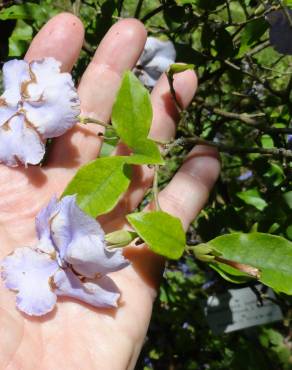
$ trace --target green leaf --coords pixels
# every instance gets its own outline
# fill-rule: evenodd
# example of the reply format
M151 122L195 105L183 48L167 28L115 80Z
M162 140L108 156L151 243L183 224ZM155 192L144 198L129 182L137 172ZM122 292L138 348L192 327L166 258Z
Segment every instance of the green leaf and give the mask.
M260 272L259 281L279 292L292 295L292 242L278 236L261 233L252 233L248 234L240 233L233 233L226 235L220 236L208 242L208 244L221 254L220 258L257 268ZM233 275L229 267L228 274Z
M23 21L22 20L18 20L14 29L14 30L9 39L9 55L10 57L15 56L22 56L26 50L30 41L31 41L32 37L33 31L32 27Z
M153 142L149 140L145 141L139 150L136 150L135 154L131 155L127 157L126 162L130 164L158 164L162 165L165 163L161 156L160 152L157 145ZM146 148L143 150L144 146Z
M215 10L216 8L224 3L224 0L197 0L197 6L201 8L201 9L208 10Z
M217 28L215 35L215 47L219 57L224 58L226 58L233 57L236 52L236 50L234 46L233 39L229 32L224 28L226 27L222 27L218 29Z
M0 11L0 20L16 19L29 20L37 20L39 24L45 23L49 18L55 14L57 14L57 10L43 4L41 5L27 2L29 3L18 5L14 5L8 8L4 8L4 9Z
M179 64L175 63L175 64L170 65L168 72L168 73L172 75L178 73L183 72L187 70L193 70L194 68L194 64Z
M150 249L156 253L171 259L178 259L182 256L186 242L184 230L180 220L165 212L159 211L155 211L151 212L146 212L134 213L127 216L128 220L140 237L142 239L146 242Z
M289 191L285 193L284 192L283 197L285 202L290 209L292 209L292 191Z
M282 167L275 163L270 163L270 167L269 169L264 175L265 178L270 179L273 185L276 186L280 185L283 182L285 175Z
M262 198L261 197L259 192L255 187L254 189L246 190L248 191L238 192L236 195L247 204L254 206L256 208L261 211L268 205L264 199Z
M113 209L119 200L121 195L127 190L130 182L130 167L125 162L125 157L107 157L103 158L100 158L80 168L65 190L62 196L73 194L77 194L77 202L81 209L91 216L94 217L108 212Z
M106 130L104 133L104 138L101 150L99 156L101 157L105 157L110 156L116 147L118 143L119 139L116 134L114 130L110 129L106 129Z
M266 135L262 135L261 139L261 143L263 148L271 148L275 147L273 139L270 135L264 134Z
M241 37L241 44L239 52L238 57L242 57L250 48L254 43L259 41L261 37L266 31L267 30L269 25L268 22L263 19L260 18L252 21L248 23L245 27Z
M134 74L128 71L124 74L121 85L114 104L112 114L112 124L122 141L126 144L137 154L144 156L145 160L149 157L149 161L143 162L152 164L153 163L162 164L163 160L156 143L148 138L152 120L152 108L149 93L147 90L134 75Z
M254 279L249 275L245 274L245 273L238 270L222 263L213 263L213 262L208 265L211 267L217 272L226 280L232 283L239 284L246 283L250 281Z

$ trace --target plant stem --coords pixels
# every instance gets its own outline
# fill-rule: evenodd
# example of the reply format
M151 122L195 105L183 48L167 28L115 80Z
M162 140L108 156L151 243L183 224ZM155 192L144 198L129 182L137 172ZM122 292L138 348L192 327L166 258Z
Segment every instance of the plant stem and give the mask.
M158 211L162 210L161 209L158 198L158 176L159 166L155 164L154 169L153 187L154 188L152 188L154 200L155 208Z
M164 5L162 5L157 8L151 11L143 17L141 21L144 23L155 15L157 14L164 9Z
M123 6L124 0L119 0L118 3L118 16L121 16L121 14Z
M138 2L135 12L134 17L138 19L139 19L141 10L143 4L143 0L138 0Z
M262 115L263 114L257 115L249 115L245 113L236 113L225 111L215 107L214 106L210 104L205 102L202 98L198 97L197 96L194 100L195 102L200 104L204 107L221 116L230 119L234 119L239 120L248 125L254 126L258 126L260 124L254 118L254 117L258 117Z
M168 81L170 89L171 94L175 105L179 113L181 113L183 110L183 106L182 108L177 98L176 93L174 87L174 81L173 74L168 72L166 74Z
M104 127L108 129L114 130L114 129L111 125L106 123L90 117L83 117L79 116L79 121L81 124L85 124L92 123L97 124Z
M231 154L241 153L243 154L258 153L264 155L270 155L275 157L284 158L292 158L292 150L288 150L283 148L273 148L251 147L243 147L233 146L211 141L206 140L200 137L194 136L195 137L183 138L179 138L168 145L168 149L177 146L187 147L191 147L195 145L205 145L217 148L221 152L225 152Z

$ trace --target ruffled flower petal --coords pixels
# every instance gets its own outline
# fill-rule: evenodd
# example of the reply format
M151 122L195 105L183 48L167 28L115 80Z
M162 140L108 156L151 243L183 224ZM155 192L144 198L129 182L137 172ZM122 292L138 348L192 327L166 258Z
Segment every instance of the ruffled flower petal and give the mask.
M52 221L51 228L53 239L60 252L60 258L73 265L74 270L86 277L92 278L98 275L102 275L125 268L129 263L123 256L121 250L108 251L105 244L104 233L97 221L85 214L76 204L76 196L67 196L62 199L60 203L60 211Z
M23 106L27 118L30 122L44 138L48 138L57 137L61 135L69 129L77 122L77 118L80 113L80 102L70 73L60 73L60 63L53 58L46 58L41 61L31 62L30 67L33 78L32 82L27 85L24 92L25 100Z
M58 270L54 276L54 283L56 287L55 291L57 295L71 297L89 304L95 307L117 307L117 302L120 296L119 291L117 287L111 279L107 277L103 277L95 281L87 281L83 283L71 270L67 269L67 270Z
M11 117L15 115L17 111L17 109L7 105L4 99L0 98L0 127L7 123L11 118Z
M14 59L5 63L3 66L3 83L5 91L1 98L5 100L8 105L16 107L21 98L20 89L21 91L21 85L25 82L31 79L27 62L23 60L18 60Z
M23 116L17 115L12 118L8 123L0 127L0 163L3 163L9 166L17 166L19 161L25 164L38 164L43 158L45 151L45 147L38 134L26 124Z
M56 252L55 247L52 241L51 234L51 222L52 218L56 215L59 209L59 204L55 195L50 201L48 205L41 210L36 217L36 230L39 241L38 245L38 249L46 253L51 254Z
M5 282L5 286L9 289L17 291L16 302L18 309L29 315L33 315L38 316L43 315L49 312L54 308L56 301L56 294L51 290L50 283L52 277L58 268L57 263L44 253L40 253L27 247L25 247L16 249L14 253L3 260L1 264L2 270L1 275Z

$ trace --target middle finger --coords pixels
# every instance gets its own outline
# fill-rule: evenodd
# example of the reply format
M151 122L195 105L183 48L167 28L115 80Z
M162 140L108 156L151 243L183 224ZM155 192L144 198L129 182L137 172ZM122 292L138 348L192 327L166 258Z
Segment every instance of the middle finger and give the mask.
M84 117L91 117L106 123L110 118L112 107L117 91L119 87L122 75L125 70L132 69L143 50L147 35L144 27L142 23L134 19L126 19L118 22L110 29L100 44L91 62L87 68L81 80L78 91L81 102L81 115ZM66 134L56 140L51 155L51 164L55 165L56 163L65 167L77 167L97 157L101 146L101 139L97 135L98 132L103 132L103 127L93 124L89 124L85 127L78 124Z

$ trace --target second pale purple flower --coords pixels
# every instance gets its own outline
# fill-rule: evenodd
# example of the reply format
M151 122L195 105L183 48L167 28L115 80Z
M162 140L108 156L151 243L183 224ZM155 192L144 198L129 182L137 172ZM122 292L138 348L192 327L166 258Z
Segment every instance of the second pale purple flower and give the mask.
M7 288L17 292L16 304L19 309L29 315L41 316L51 311L56 303L57 296L68 296L87 303L95 307L116 307L120 294L117 287L107 274L122 269L130 263L124 258L121 249L108 250L105 243L104 233L97 221L85 214L76 204L75 196L66 196L59 202L54 198L39 214L36 219L36 226L39 242L33 248L25 247L16 249L14 253L6 257L2 262L2 277Z

